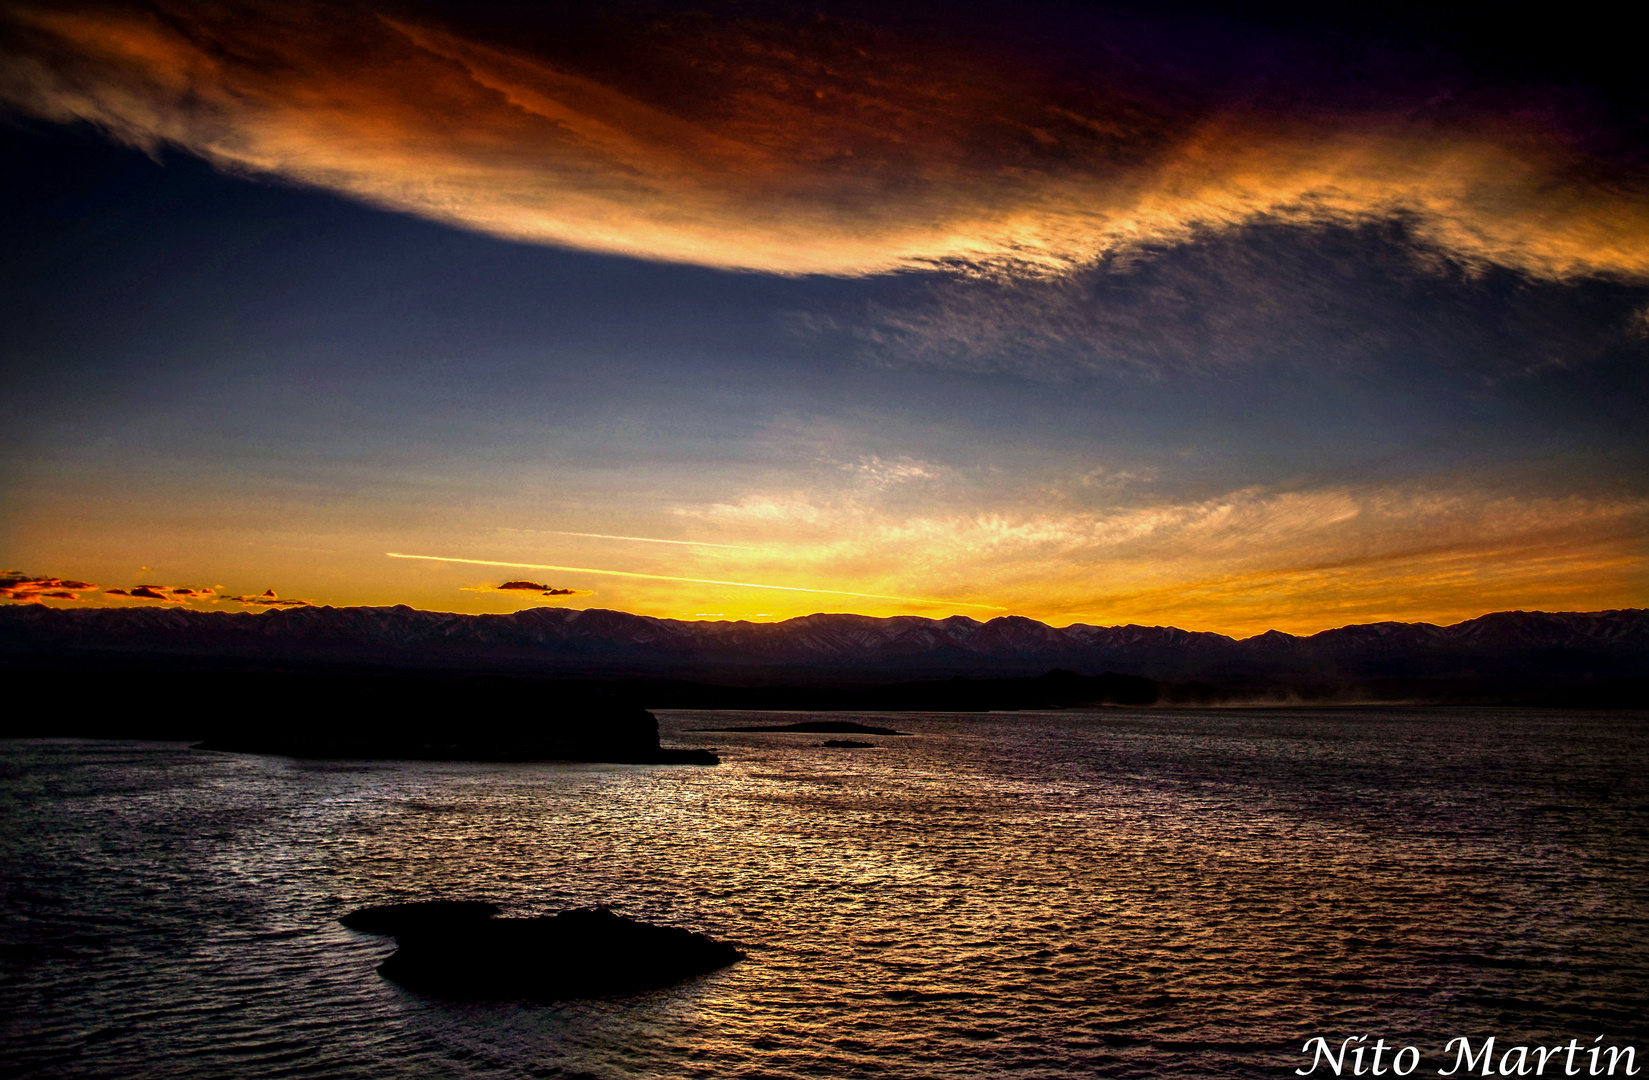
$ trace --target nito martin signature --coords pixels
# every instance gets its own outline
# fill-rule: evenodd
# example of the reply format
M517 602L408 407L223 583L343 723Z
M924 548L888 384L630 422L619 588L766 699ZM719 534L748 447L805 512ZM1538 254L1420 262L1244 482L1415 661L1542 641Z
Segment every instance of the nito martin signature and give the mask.
M1475 1050L1469 1037L1458 1036L1447 1041L1441 1055L1446 1067L1436 1068L1439 1076L1635 1076L1641 1071L1635 1064L1634 1046L1599 1045L1604 1037L1599 1034L1588 1047L1572 1037L1567 1043L1554 1046L1517 1044L1504 1049L1496 1059L1496 1037L1490 1035ZM1294 1069L1297 1076L1312 1076L1323 1066L1323 1076L1410 1075L1425 1064L1418 1046L1389 1046L1382 1037L1369 1044L1367 1035L1346 1037L1335 1050L1324 1036L1307 1039L1300 1053L1313 1055L1309 1067Z

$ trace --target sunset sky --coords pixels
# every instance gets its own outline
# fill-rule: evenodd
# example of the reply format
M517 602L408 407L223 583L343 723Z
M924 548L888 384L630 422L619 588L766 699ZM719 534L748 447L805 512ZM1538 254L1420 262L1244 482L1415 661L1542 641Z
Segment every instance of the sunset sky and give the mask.
M301 601L488 612L548 603L664 616L774 619L820 611L1158 624L1242 634L1394 619L1450 622L1501 609L1592 610L1649 605L1649 102L1620 28L1529 30L1525 37L1403 19L1332 25L1280 6L1234 15L1203 6L784 4L23 5L0 8L0 371L0 557L11 601L255 609Z

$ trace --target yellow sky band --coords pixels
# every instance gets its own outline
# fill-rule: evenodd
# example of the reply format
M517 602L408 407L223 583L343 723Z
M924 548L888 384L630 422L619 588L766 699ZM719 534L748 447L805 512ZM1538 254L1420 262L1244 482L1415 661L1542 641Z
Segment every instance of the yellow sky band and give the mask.
M605 539L686 546L721 548L747 551L758 550L754 547L747 545L643 537L558 530L531 530L543 534Z
M567 566L385 552L387 557L523 569L543 570L571 573L583 573L641 579L717 585L792 592L893 600L917 603L975 608L999 611L1008 610L1000 606L941 599L903 596L719 580Z

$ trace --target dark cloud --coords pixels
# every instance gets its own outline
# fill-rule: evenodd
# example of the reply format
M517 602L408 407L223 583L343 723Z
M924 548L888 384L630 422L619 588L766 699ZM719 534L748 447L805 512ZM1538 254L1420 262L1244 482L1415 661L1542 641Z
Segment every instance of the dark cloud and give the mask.
M26 602L44 598L78 600L80 592L96 589L95 585L86 582L62 578L30 575L20 571L0 571L0 599Z
M31 576L15 571L0 572L0 599L19 600L31 600L44 598L79 601L81 593L100 590L99 586L88 582L52 577ZM177 603L215 600L218 596L213 588L160 585L139 585L129 589L115 588L100 589L105 595Z
M220 601L270 607L291 607L310 606L312 601L281 598L272 590L257 595L239 595L219 594L215 589L207 587L200 588L176 586L150 585L139 585L129 589L111 588L103 591L108 595L180 603L187 601Z
M139 585L129 589L111 588L103 590L106 595L123 596L140 599L150 599L176 603L191 601L210 601L219 598L214 588L206 587L194 587L159 585Z
M271 588L262 594L234 596L226 595L220 598L232 602L250 605L269 607L292 607L313 606L313 602L308 600L284 598L279 597Z
M512 580L496 586L496 590L523 591L535 591L544 596L556 597L561 596L594 595L588 590L552 587L545 584L524 580Z

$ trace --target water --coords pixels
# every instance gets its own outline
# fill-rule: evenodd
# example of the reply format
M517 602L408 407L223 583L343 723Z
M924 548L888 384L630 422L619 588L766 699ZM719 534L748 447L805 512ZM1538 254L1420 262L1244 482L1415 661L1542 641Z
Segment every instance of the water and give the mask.
M1445 1039L1462 1034L1514 1042L1636 1042L1641 1068L1649 1003L1649 716L1502 710L856 716L917 733L873 750L824 749L819 735L693 733L692 728L805 719L801 714L661 713L666 743L722 747L720 768L319 763L194 752L179 743L0 742L0 865L4 882L0 1073L36 1077L896 1077L1291 1076L1307 1037L1365 1034L1419 1045L1434 1076ZM631 998L540 1004L451 1004L407 994L372 971L394 944L344 930L334 920L356 906L435 896L492 898L517 915L603 902L630 916L698 929L745 947L749 960L679 987Z

